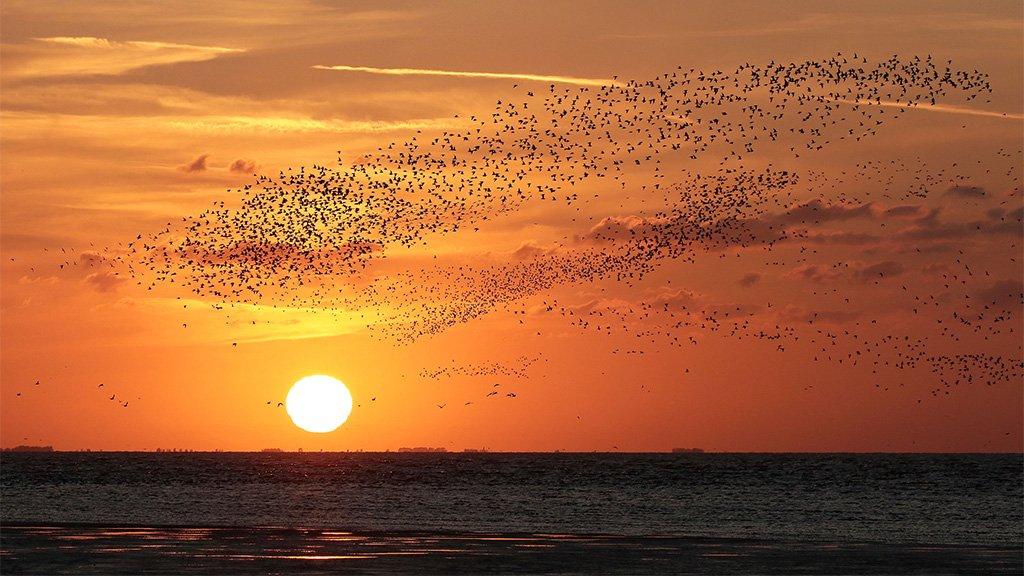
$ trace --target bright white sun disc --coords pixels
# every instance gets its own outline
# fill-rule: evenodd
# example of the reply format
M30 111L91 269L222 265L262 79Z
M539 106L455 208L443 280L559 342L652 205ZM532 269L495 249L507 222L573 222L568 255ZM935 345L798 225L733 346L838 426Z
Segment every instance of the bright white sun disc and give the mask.
M343 424L351 413L353 402L351 394L342 382L332 377L321 375L313 375L301 379L292 386L286 398L286 411L296 426L310 432L325 433L333 431Z

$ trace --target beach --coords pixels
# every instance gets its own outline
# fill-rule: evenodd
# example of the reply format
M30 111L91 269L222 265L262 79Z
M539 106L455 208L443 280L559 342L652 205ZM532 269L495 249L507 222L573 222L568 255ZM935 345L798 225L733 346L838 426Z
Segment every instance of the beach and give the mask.
M150 574L203 575L226 574L526 574L929 574L1019 574L1024 568L1020 549L1014 547L777 541L721 538L640 537L552 534L472 534L412 532L349 532L319 529L194 527L56 526L4 525L3 530L3 574Z

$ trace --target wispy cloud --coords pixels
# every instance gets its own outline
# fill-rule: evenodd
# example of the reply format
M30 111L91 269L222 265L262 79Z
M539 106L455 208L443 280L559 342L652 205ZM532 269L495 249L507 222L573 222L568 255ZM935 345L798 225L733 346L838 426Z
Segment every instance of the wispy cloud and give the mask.
M385 68L339 65L334 66L314 65L315 69L346 72L359 72L373 74L401 76L442 76L495 79L509 79L592 86L623 85L614 79L592 78L585 78L569 76L545 75L518 73L479 72L407 68Z
M927 103L911 104L904 102L865 100L856 101L843 99L836 101L851 104L895 108L953 114L979 116L1018 120L1024 119L1024 114L984 110L962 106L943 104L933 104Z
M361 308L358 313L327 313L314 307L299 307L284 305L236 303L226 306L192 298L148 297L127 296L107 306L114 308L145 309L160 318L178 318L184 306L193 311L189 324L189 334L175 334L172 339L179 342L252 343L288 340L303 340L332 337L364 331L367 324L365 318L379 319L381 311ZM153 334L150 338L159 338L161 334Z
M107 49L130 49L154 51L171 49L197 51L217 54L222 53L238 52L238 49L210 46L201 46L185 44L149 41L113 41L108 39L95 37L47 37L33 39L37 41L81 47Z
M239 132L254 131L291 132L334 132L357 133L375 133L408 130L435 130L453 128L467 124L456 119L446 118L434 118L399 120L359 120L296 118L284 117L219 116L206 116L196 118L172 119L168 122L168 126L179 129L191 131Z
M396 120L317 119L304 117L209 115L195 115L153 116L117 116L118 130L125 134L145 134L163 130L190 133L200 132L217 133L380 133L410 130L435 130L450 129L468 125L468 121L455 118L431 118ZM55 121L60 120L61 133L66 136L73 135L87 137L92 134L103 134L102 128L111 123L110 116L102 115L77 115L19 112L3 112L0 116L6 128L16 135L7 138L35 137L54 126Z
M119 74L145 66L209 60L227 54L242 52L242 49L216 46L207 46L151 41L116 41L105 38L86 36L32 38L33 42L13 47L12 52L14 59L9 64L6 74L24 77L35 77L104 74L110 75Z

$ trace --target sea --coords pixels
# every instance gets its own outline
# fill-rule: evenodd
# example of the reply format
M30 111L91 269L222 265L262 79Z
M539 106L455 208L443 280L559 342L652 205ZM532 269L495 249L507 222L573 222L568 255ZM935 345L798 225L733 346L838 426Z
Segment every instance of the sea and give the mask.
M1024 460L1021 455L846 454L407 453L6 453L0 455L0 573L219 573L619 573L623 574L886 573L1023 573L1024 548Z

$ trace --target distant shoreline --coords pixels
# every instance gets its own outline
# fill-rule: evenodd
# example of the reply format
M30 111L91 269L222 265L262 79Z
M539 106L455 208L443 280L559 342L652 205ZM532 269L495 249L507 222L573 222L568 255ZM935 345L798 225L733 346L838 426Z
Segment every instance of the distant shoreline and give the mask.
M459 573L561 574L569 564L575 572L589 574L716 573L724 557L733 574L796 573L900 574L941 573L972 574L1018 574L1023 566L1017 545L927 544L843 541L808 541L690 536L625 536L590 534L540 534L525 532L352 531L340 540L332 530L273 527L171 527L104 525L5 524L5 568L11 573L88 574L130 573L183 574L239 573L239 561L244 559L247 573L309 573L312 561L317 573L358 571L370 560L375 573L455 574ZM262 550L267 541L274 541L274 551ZM219 553L211 555L207 548L211 542ZM112 547L119 551L115 556L107 552ZM763 570L769 564L776 570Z

